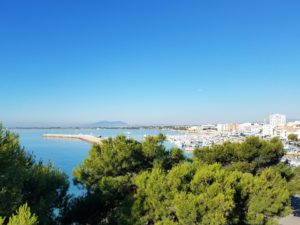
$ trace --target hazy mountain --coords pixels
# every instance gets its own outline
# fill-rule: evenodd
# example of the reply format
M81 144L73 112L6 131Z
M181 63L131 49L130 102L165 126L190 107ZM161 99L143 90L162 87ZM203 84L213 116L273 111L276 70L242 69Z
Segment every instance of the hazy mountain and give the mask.
M300 121L299 117L298 119L296 118L288 118L287 121L288 122Z
M87 127L95 128L96 127L124 127L128 126L128 124L122 121L100 121L95 123L89 124L88 123Z

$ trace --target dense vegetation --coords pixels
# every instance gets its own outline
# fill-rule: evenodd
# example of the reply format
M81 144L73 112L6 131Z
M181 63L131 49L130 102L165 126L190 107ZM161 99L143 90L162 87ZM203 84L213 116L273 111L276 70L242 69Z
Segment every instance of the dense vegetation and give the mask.
M277 165L280 161L284 153L283 145L279 139L275 138L270 141L261 140L256 137L251 137L242 143L233 143L229 142L222 145L215 145L211 147L206 147L194 150L194 156L202 162L210 164L215 163L220 163L224 167L230 170L237 170L242 172L246 172L254 174L267 167Z
M8 221L7 225L37 225L38 223L37 216L31 213L27 203L25 204L19 208L16 214L11 216ZM3 225L5 221L5 218L1 218L0 216L0 225Z
M288 136L288 140L291 141L297 142L298 140L298 136L295 134L289 134Z
M100 145L94 145L84 162L74 169L74 183L86 191L83 196L70 198L67 194L68 184L66 175L56 169L50 164L46 166L34 160L32 156L20 148L17 136L0 127L0 218L0 223L12 225L61 224L87 224L96 225L100 224L141 225L191 225L196 224L209 225L271 225L276 224L277 218L290 214L290 196L300 192L300 168L295 169L280 161L284 153L283 146L277 138L267 141L254 137L248 138L244 143L227 143L195 150L194 158L187 159L179 148L168 150L164 147L165 135L150 137L141 142L121 136L106 140Z
M86 196L74 199L71 202L63 222L69 224L72 222L77 222L81 224L99 224L100 221L105 224L125 224L130 216L130 209L132 202L132 197L136 190L136 186L133 181L136 176L143 171L147 171L153 168L160 168L165 171L169 170L175 165L186 159L185 158L182 151L176 148L166 151L164 144L165 138L162 134L155 137L147 137L143 143L138 142L132 139L128 139L124 136L119 136L114 139L109 139L103 142L101 146L95 145L90 152L88 158L84 160L83 164L77 167L74 171L75 182L83 187L88 191Z
M8 219L21 205L28 203L33 213L38 217L40 224L58 224L57 218L67 201L67 193L69 185L68 180L66 175L60 171L55 169L52 164L44 165L40 162L36 162L31 154L26 153L20 146L18 137L14 134L4 129L0 123L0 217ZM22 213L25 209L20 208Z

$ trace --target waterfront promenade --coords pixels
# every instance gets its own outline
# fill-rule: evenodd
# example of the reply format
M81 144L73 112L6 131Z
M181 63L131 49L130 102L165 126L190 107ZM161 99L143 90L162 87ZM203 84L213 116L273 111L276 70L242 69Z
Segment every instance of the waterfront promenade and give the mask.
M46 138L53 138L70 139L76 139L80 140L85 141L92 144L99 144L106 138L99 137L93 136L95 135L76 134L44 134L43 137Z

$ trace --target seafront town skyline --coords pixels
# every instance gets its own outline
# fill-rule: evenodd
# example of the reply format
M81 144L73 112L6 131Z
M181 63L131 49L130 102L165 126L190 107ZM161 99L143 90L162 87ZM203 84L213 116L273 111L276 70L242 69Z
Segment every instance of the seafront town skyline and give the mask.
M190 126L186 127L186 132L179 134L167 136L169 141L179 147L184 149L189 152L193 152L196 148L215 145L216 144L222 144L225 142L242 142L248 137L255 136L264 139L279 138L283 143L288 154L295 155L300 155L300 150L299 146L290 146L291 134L296 138L300 139L300 121L292 121L288 122L285 114L270 114L268 120L261 123L252 123L248 122L244 123L234 123L212 124L207 124L195 126ZM296 165L300 165L298 158L295 162Z
M62 0L27 1L21 0L11 1L0 1L0 221L0 225L86 225L113 224L130 225L161 224L184 225L226 225L230 224L257 225L300 225L300 109L299 105L300 85L300 1L263 0L241 1L158 0L144 1L139 0L87 1Z
M129 122L121 120L106 120L90 121L85 123L81 122L66 123L64 122L46 122L47 120L40 121L36 122L28 122L23 123L18 121L12 122L1 121L5 125L12 128L49 128L53 127L58 128L63 128L67 127L70 128L74 127L81 128L92 128L103 127L107 128L114 127L120 128L125 127L135 127L168 126L193 126L213 124L215 125L219 124L250 124L248 123L266 124L270 123L272 124L270 116L275 115L284 116L284 123L298 121L300 121L300 118L290 117L284 114L280 113L273 113L256 120L255 119L243 120L234 118L227 120L221 121L223 120L211 121L207 122L207 121L200 122L182 123L144 123L136 121L132 122Z
M216 131L220 133L230 133L234 135L238 134L242 136L251 136L255 135L263 138L270 137L270 138L274 137L278 137L284 140L287 140L290 134L296 134L300 139L300 120L291 121L287 121L286 115L282 114L271 114L269 117L268 122L264 121L263 123L252 122L240 123L233 123L215 124L211 125L209 124L197 126L192 126L187 129L190 131L195 131L193 132L202 131Z

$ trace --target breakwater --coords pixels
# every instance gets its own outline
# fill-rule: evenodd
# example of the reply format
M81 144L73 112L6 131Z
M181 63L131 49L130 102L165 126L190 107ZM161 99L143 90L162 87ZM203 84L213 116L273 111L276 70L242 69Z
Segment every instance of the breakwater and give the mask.
M70 139L76 139L80 140L85 141L92 144L99 144L106 138L99 137L93 136L95 135L78 134L43 134L43 137L46 138L53 138Z

